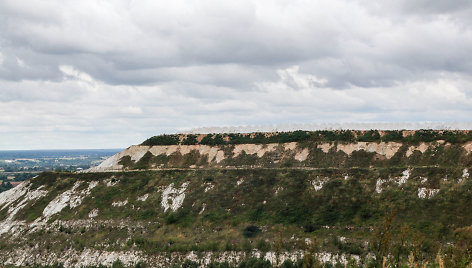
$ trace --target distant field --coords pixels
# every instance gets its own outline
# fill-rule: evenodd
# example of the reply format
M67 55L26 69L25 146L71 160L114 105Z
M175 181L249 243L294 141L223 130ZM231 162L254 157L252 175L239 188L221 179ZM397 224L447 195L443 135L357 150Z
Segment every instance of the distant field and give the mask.
M75 171L85 169L100 164L103 160L123 149L99 149L81 150L73 149L71 150L18 150L0 151L0 193L18 184L14 182L23 181L35 176L41 172L46 171L58 170L65 171Z

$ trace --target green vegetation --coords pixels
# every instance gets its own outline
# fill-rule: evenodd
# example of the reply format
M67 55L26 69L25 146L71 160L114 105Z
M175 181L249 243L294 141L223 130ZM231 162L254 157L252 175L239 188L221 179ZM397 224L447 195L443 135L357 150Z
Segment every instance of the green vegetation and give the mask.
M12 185L10 182L2 182L0 186L0 193L4 191L6 191L14 187Z
M50 201L79 181L83 182L78 189L85 189L88 182L99 180L99 185L95 187L79 206L73 209L66 208L49 221L61 220L55 231L41 231L25 234L28 241L38 241L40 248L47 248L52 251L70 248L75 249L139 250L149 254L172 252L214 252L233 251L250 252L255 249L264 252L279 251L313 250L312 259L303 259L298 262L286 262L283 267L299 267L300 263L311 263L309 267L317 267L316 251L360 256L362 265L372 267L382 265L367 257L371 253L393 265L407 263L412 253L417 263L434 262L438 252L442 254L443 261L454 265L446 267L462 267L458 263L469 263L472 234L472 215L463 210L472 205L470 195L472 181L457 182L462 175L462 169L433 167L411 169L411 177L401 186L389 179L401 177L404 168L376 168L364 168L301 170L288 169L190 170L144 171L117 173L93 173L77 174L49 172L32 179L33 189L42 186L49 194L37 202L29 204L19 211L15 219L31 222L37 219ZM163 189L172 183L177 188L189 181L181 209L164 211L161 204ZM99 211L91 226L67 225L69 221L87 219L94 208ZM419 187L442 189L432 198L418 198ZM238 263L239 267L269 267L266 261L259 263L254 258ZM4 245L10 247L24 247L21 241L1 240ZM377 179L385 180L380 194L375 191ZM316 242L316 249L307 248L305 238ZM312 184L317 181L324 181L321 189L316 190ZM114 207L112 203L127 200L125 205ZM147 194L148 198L144 201L137 199ZM125 241L124 246L113 241ZM117 183L113 186L107 186L108 182Z
M261 230L259 227L252 225L248 225L250 226L245 227L243 232L243 236L247 238L255 237Z
M158 144L161 145L175 145L180 143L179 136L177 135L161 135L159 136L155 136L148 139L144 142L143 141L142 145L150 146Z
M472 141L472 131L428 130L420 130L412 132L397 130L380 131L378 130L360 131L356 130L336 130L330 131L326 130L318 131L305 131L300 130L292 132L256 133L239 134L235 133L207 134L198 143L196 135L191 134L187 135L180 135L176 134L170 135L161 135L152 137L143 142L142 145L152 146L157 145L192 145L196 144L209 145L248 144L262 144L275 143L298 142L309 141L332 142L351 142L360 141L371 142L392 141L408 143L430 142L439 140L443 140L450 143L462 143Z
M472 165L472 155L465 150L464 142L472 141L471 131L435 131L425 130L413 132L373 131L329 131L273 133L190 135L166 135L154 137L146 141L145 145L202 144L216 146L220 155L225 154L218 163L208 160L208 155L195 150L182 155L180 151L156 156L148 152L135 162L131 156L122 157L119 162L124 167L123 172L89 173L45 172L30 180L32 190L48 191L44 197L24 203L16 200L12 205L21 205L13 219L30 224L41 219L45 207L67 190L86 191L92 181L98 183L88 194L78 195L67 193L74 198L82 198L73 208L67 206L47 220L47 228L39 228L21 232L21 238L6 234L0 235L0 255L20 249L58 254L69 251L142 252L143 256L161 256L170 260L172 256L179 256L178 261L169 262L166 267L198 267L203 264L193 257L205 258L210 251L213 255L207 267L465 267L472 265L472 214L466 210L472 206L472 179L468 177L468 170ZM342 150L351 141L366 142L392 141L400 142L390 156L365 150ZM256 143L262 148L269 148L268 143L280 143L299 142L291 149L287 149L281 144L272 146L263 156L242 152L234 154L235 144ZM284 256L289 253L304 253L290 259L277 259L276 264L255 256L255 251L262 256ZM117 260L111 267L153 267L145 262L127 266ZM218 258L230 252L238 255L238 261L227 261ZM8 219L9 212L7 207L0 210L0 220ZM294 156L304 150L309 152L301 162ZM419 151L414 148L422 142L433 142ZM331 262L322 262L328 253L332 254ZM62 267L58 264L49 267Z

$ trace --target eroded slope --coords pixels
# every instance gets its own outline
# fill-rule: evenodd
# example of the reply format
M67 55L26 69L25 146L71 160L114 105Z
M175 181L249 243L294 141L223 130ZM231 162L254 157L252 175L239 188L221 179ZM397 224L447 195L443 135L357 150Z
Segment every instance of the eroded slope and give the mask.
M426 166L430 165L449 166L472 166L472 142L453 144L440 140L432 142L410 143L388 142L363 142L343 143L333 142L329 143L321 142L294 142L278 144L244 144L211 146L207 145L159 145L153 146L135 145L111 157L98 166L89 170L89 172L117 171L143 169L182 168L221 168L258 167L270 168L293 167L320 168L334 167L338 168L355 167L365 167L374 166L378 167L393 166Z
M396 212L395 226L407 225L416 233L421 233L428 241L445 243L454 241L454 231L472 224L472 215L464 212L464 208L472 206L469 192L472 186L468 169L431 167L407 168L362 168L305 170L296 169L179 170L76 174L64 173L45 173L13 190L0 194L1 231L0 238L1 264L25 265L33 263L50 264L57 262L70 266L110 264L118 259L130 265L140 262L156 265L166 265L186 259L207 263L214 261L238 262L248 255L260 255L276 264L288 258L297 259L307 248L307 242L315 239L324 246L317 254L327 261L355 259L365 262L368 252L375 252L376 230L381 226L386 215ZM252 237L245 237L243 230L250 225L258 226L262 230ZM438 248L432 246L431 253Z

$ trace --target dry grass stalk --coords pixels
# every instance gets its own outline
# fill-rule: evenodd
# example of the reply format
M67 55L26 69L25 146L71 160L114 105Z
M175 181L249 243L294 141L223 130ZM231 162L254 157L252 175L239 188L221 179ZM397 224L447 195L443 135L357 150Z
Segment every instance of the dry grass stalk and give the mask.
M418 266L418 265L415 261L415 257L412 251L411 251L409 255L408 262L410 268L417 268Z
M436 262L439 266L439 268L445 268L444 263L444 261L440 253L440 250L439 250L436 257Z

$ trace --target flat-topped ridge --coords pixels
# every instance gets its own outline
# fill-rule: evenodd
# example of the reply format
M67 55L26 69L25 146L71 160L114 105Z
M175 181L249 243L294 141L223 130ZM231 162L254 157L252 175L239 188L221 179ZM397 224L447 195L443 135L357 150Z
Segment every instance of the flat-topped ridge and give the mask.
M325 168L329 167L340 168L350 167L421 166L435 165L440 166L472 166L472 142L458 143L453 143L442 140L414 143L392 141L388 142L368 142L364 141L346 142L320 142L312 140L311 141L257 144L191 145L134 145L106 160L98 166L87 170L91 172L177 168L226 168L243 167L284 168Z
M429 142L442 140L451 143L462 143L472 141L472 130L439 130L425 129L423 130L327 130L309 131L299 130L291 132L263 132L241 133L224 133L202 134L165 134L152 137L144 141L141 145L153 146L158 145L216 145L239 144L262 144L275 143L298 142L310 141L327 142L406 142L410 143Z

